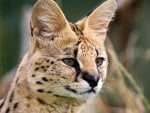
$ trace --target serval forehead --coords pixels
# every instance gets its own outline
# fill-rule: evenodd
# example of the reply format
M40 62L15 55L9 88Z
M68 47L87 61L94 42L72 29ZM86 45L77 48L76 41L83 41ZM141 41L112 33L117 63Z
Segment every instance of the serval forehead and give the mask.
M80 38L78 39L85 38L83 32L83 30L78 27L78 25L71 23L70 24L71 28L74 33Z
M86 35L84 31L83 33L83 28L79 26L76 24L70 23L71 28L73 32L77 35L78 39L79 39L76 45L79 46L81 43L88 47L93 46L98 46L103 48L105 46L103 41L99 40L101 39L97 37L91 37L87 36L87 33Z

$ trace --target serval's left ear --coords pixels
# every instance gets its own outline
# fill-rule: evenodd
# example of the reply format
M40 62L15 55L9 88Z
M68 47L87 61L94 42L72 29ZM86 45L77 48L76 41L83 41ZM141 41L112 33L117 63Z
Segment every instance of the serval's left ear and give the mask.
M89 30L87 31L91 33L89 34L94 34L94 37L100 37L102 41L104 41L106 36L107 31L109 23L110 23L112 18L114 15L117 8L117 4L115 0L108 0L105 2L97 8L88 16L86 20L84 29L86 33L86 30Z
M62 11L59 7L54 1L55 0L38 0L34 6L31 19L31 34L33 37L40 38L43 40L46 39L53 40L51 39L55 37L54 36L63 30L68 27L68 28L70 27L69 24Z

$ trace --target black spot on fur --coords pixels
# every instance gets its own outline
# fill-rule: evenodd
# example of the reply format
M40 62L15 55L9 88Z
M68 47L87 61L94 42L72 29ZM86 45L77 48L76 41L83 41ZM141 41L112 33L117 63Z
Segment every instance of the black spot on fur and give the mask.
M37 98L37 101L41 104L45 105L46 103L42 100L39 98Z
M47 91L47 93L52 93L52 91Z
M16 109L18 107L19 103L18 102L14 104L13 109Z
M44 67L46 66L41 66L42 69L46 68Z
M48 82L48 79L46 77L42 77L42 80L46 82Z
M34 69L36 70L34 71L38 71L39 69L39 67L38 67Z
M29 109L30 106L31 105L27 103L26 105Z
M42 89L37 89L37 92L43 93L45 91Z
M9 99L9 102L13 102L12 101L14 97L14 92L12 92Z
M31 98L31 96L29 95L26 97L29 101Z
M0 108L2 108L4 104L5 100L0 104Z
M49 81L53 81L53 79L49 79Z
M49 63L49 59L47 59L46 62Z
M19 78L17 78L16 83L17 84L19 80Z
M62 76L63 79L66 79L66 77Z
M37 63L36 61L35 65L39 65L38 61Z
M10 108L7 108L5 112L5 113L9 113L10 112Z
M51 64L54 64L54 61L51 61Z
M42 70L45 72L48 70L46 69Z
M56 97L61 97L58 95L53 95Z
M51 40L54 41L54 37L51 37Z
M42 82L38 81L37 80L36 84L40 85L44 84Z
M53 67L54 70L57 68Z
M33 74L32 77L35 77L37 75Z

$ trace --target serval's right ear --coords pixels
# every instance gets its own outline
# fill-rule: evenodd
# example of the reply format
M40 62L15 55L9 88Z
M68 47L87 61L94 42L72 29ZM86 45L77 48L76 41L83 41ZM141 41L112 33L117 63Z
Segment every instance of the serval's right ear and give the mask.
M100 40L104 42L106 37L106 35L108 28L109 24L111 21L114 15L117 8L117 4L116 0L106 0L105 2L98 7L88 16L86 20L85 25L84 31L87 33L90 33L94 35L94 37L96 37L100 39Z
M52 0L38 0L33 9L31 20L31 33L32 37L37 38L46 39L50 40L49 41L54 39L57 34L62 30L68 26L69 28L69 23L67 21L63 13L57 4Z

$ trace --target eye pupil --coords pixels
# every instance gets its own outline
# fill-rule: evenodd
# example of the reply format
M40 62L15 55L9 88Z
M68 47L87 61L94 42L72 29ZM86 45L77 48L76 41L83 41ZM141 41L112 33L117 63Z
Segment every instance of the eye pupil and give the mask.
M74 66L74 65L76 61L75 59L71 58L65 58L61 60L67 65L70 66Z
M104 58L100 57L98 58L96 58L96 64L97 66L101 66L103 64Z

